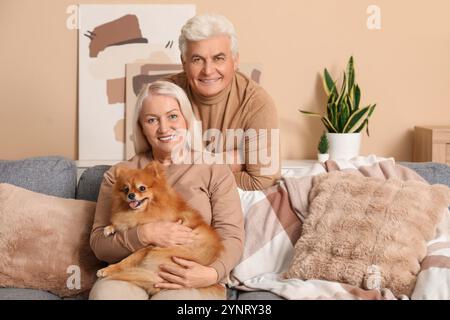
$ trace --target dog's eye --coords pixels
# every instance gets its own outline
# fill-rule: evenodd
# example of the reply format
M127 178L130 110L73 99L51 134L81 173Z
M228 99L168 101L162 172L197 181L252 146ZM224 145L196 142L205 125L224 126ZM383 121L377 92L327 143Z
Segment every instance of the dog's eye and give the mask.
M128 193L129 191L129 189L126 185L123 190L124 193Z
M144 186L140 186L139 189L139 191L143 192L146 191L146 187Z

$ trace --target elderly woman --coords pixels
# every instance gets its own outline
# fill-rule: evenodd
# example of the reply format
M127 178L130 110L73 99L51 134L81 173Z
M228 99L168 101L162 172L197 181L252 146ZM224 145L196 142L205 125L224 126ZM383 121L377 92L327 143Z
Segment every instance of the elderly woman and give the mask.
M203 296L200 288L223 282L231 270L238 262L242 254L244 233L242 210L235 180L227 165L215 165L180 163L178 157L197 154L192 148L196 123L190 103L183 90L173 83L160 81L144 86L140 93L137 102L133 131L136 156L126 162L118 164L134 168L144 168L152 160L158 161L165 166L168 183L194 208L198 210L206 221L218 232L225 248L215 262L206 266L190 261L174 257L175 266L161 265L159 275L162 281L154 286L164 289L178 289L176 290L163 290L150 299L226 299L226 289L214 296ZM174 222L158 222L145 224L107 237L103 236L103 228L110 224L112 188L115 182L114 166L105 173L100 190L90 242L93 251L100 260L110 263L115 263L126 257L131 253L149 245L167 247L190 242L193 236L192 229ZM90 293L90 299L149 299L145 290L131 283L106 278L97 281Z

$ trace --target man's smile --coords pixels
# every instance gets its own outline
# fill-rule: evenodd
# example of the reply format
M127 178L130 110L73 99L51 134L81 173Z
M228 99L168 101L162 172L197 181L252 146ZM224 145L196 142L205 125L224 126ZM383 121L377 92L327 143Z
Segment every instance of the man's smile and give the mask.
M223 79L222 77L218 77L220 78L206 79L199 79L197 80L203 84L207 85L214 84L219 81Z

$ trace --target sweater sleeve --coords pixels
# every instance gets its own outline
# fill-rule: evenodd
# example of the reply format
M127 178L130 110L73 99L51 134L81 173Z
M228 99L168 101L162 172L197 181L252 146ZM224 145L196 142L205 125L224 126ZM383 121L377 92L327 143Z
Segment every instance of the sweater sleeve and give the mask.
M103 234L104 227L110 225L111 209L112 191L115 181L113 172L114 168L113 166L111 169L105 172L101 186L97 202L93 227L90 236L90 245L94 253L99 260L108 262L109 263L115 263L126 257L133 252L139 250L145 246L139 238L136 227L123 232L118 231L114 235L106 237Z
M244 190L259 190L267 188L275 184L280 177L280 145L278 123L277 111L273 101L267 93L260 91L252 103L251 110L247 116L245 127L247 134L245 138L245 171L237 172L234 174L238 187Z
M219 281L224 281L231 271L238 263L242 255L243 251L245 233L244 230L244 222L239 195L237 189L236 183L231 172L227 166L213 165L214 170L210 187L212 217L211 224L221 237L224 248L217 260L213 262L210 266L214 268L217 272Z

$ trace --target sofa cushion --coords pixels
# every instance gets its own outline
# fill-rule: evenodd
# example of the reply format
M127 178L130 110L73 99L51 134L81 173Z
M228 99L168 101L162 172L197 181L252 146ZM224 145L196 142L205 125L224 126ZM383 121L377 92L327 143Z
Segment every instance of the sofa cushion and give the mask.
M65 199L34 192L8 184L0 184L0 287L6 287L25 288L45 290L62 297L78 295L89 290L96 279L96 271L103 266L96 258L89 245L89 237L94 217L95 203L89 201L70 199Z
M86 169L82 174L79 180L77 189L76 198L79 199L91 201L97 201L101 183L102 182L104 173L111 167L107 165L98 165L93 167Z
M41 157L29 158L22 160L0 160L0 183L8 183L36 192L59 197L68 198L75 198L76 189L77 169L74 161L61 157L53 156L51 157Z
M46 291L40 290L29 289L11 288L0 288L0 300L62 300L57 296Z
M356 286L365 286L369 289L376 288L377 284L371 283L371 276L380 278L373 281L381 281L380 287L390 289L397 296L404 295L411 296L420 267L420 263L426 255L427 242L435 237L437 224L441 221L442 215L450 203L450 189L443 185L431 185L415 180L402 181L395 178L383 179L361 176L354 173L336 171L323 175L315 176L312 183L313 187L309 193L310 203L302 234L295 246L295 252L291 266L286 274L286 278L317 279L347 283Z
M284 300L283 298L271 292L264 291L260 291L248 292L241 291L238 295L238 300Z
M399 164L407 167L415 171L426 180L429 184L445 184L450 186L450 168L447 164L431 162L425 162L421 163L413 162L399 162Z

